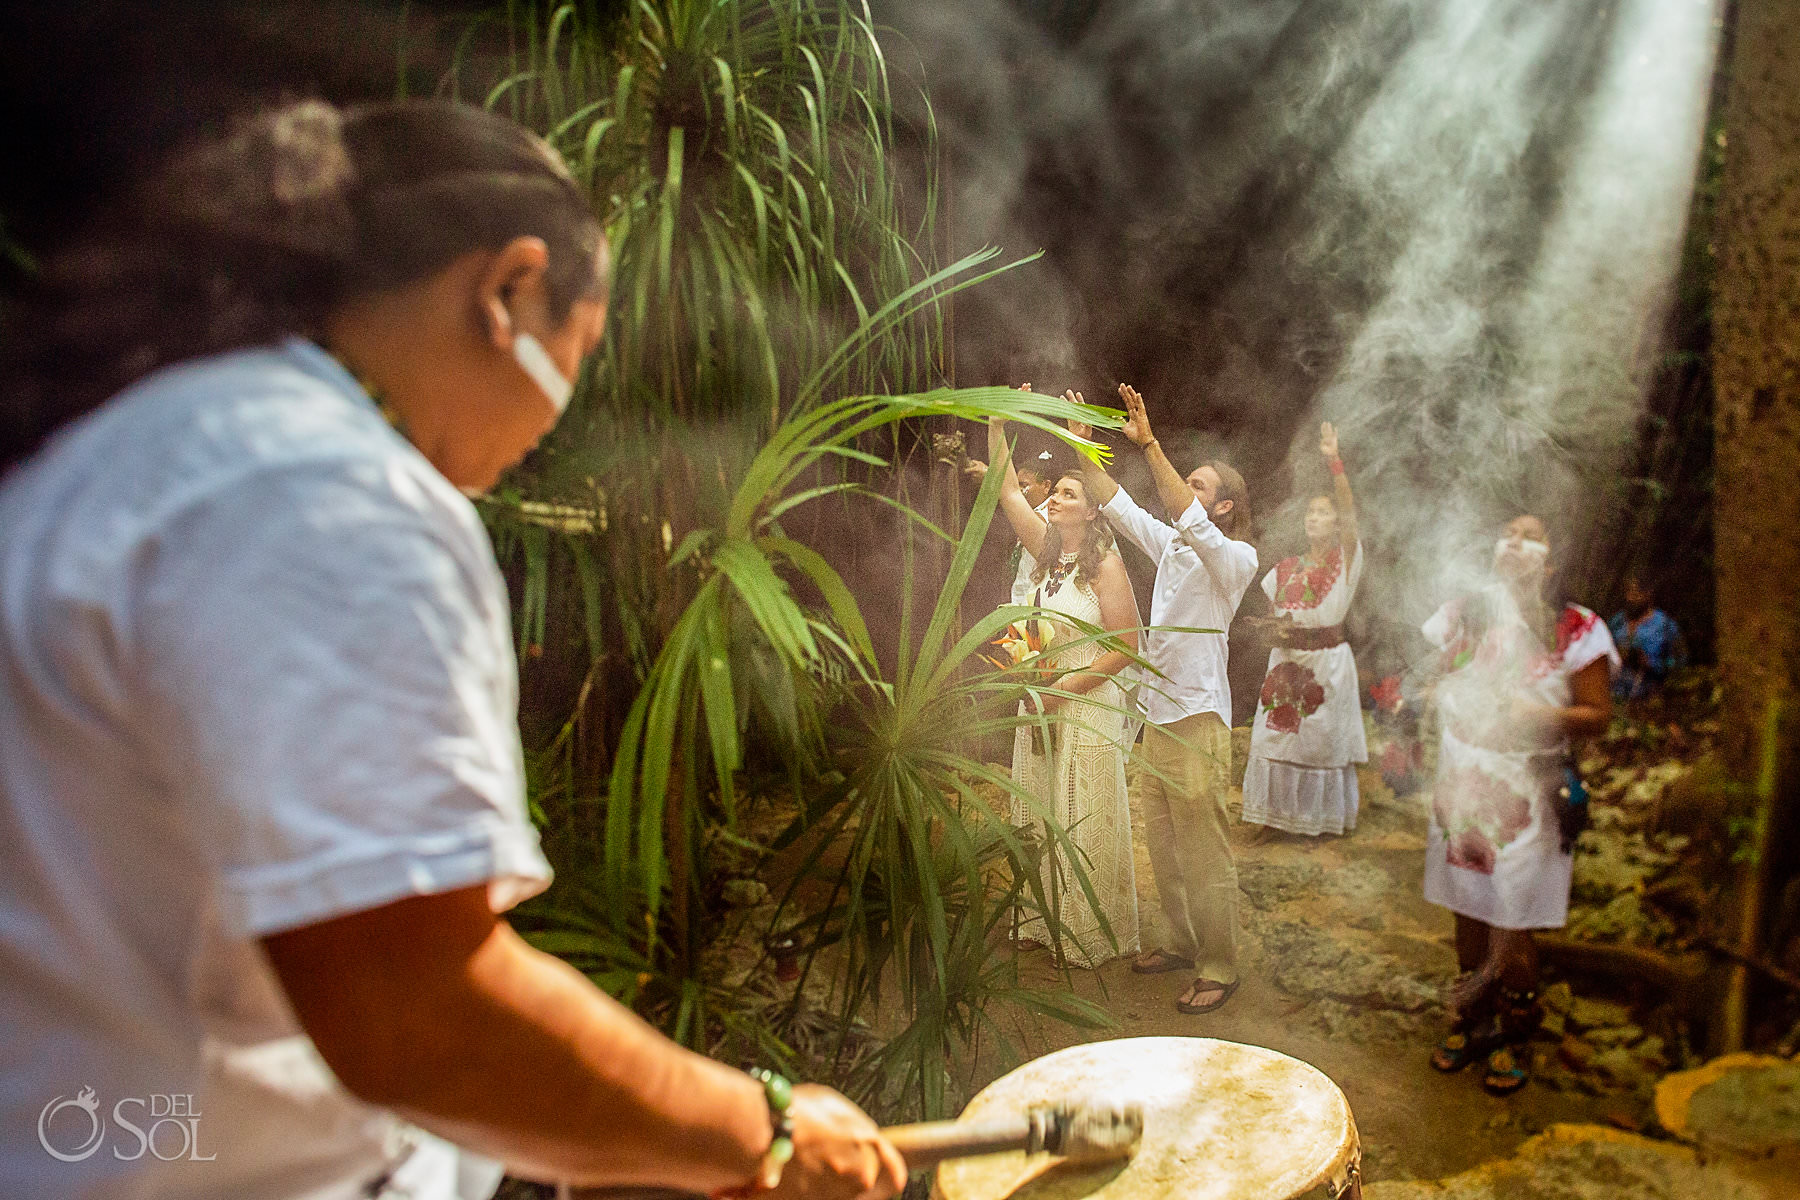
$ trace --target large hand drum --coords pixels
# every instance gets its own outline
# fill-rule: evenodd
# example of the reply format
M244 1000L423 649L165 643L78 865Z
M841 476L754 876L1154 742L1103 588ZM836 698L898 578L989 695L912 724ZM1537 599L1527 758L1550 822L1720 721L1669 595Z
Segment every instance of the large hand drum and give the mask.
M1129 1161L1080 1167L1018 1152L947 1162L938 1168L935 1196L940 1200L1291 1200L1315 1196L1360 1198L1360 1147L1353 1117L1343 1094L1328 1077L1308 1064L1264 1048L1203 1038L1144 1036L1075 1046L1033 1061L992 1083L971 1101L959 1120L971 1121L1021 1112L1034 1105L1095 1099L1130 1101L1143 1106L1143 1144Z

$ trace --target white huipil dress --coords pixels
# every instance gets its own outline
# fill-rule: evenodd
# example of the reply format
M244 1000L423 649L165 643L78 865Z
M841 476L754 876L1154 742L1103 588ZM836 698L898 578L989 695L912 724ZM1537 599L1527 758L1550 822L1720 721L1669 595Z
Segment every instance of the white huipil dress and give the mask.
M1057 871L1044 871L1046 894L1064 929L1063 950L1071 966L1092 967L1140 948L1131 825L1124 767L1129 720L1121 710L1126 702L1117 683L1109 680L1051 716L1047 741L1036 723L1016 729L1012 778L1041 808L1032 813L1015 796L1011 813L1014 825L1033 824L1042 844L1048 845L1041 814L1047 811L1062 827L1075 847L1119 949L1115 953L1092 906L1070 870L1066 848L1056 854ZM1071 570L1048 595L1040 584L1035 602L1043 608L1098 626L1101 622L1100 604L1092 588ZM1047 663L1059 671L1075 670L1096 661L1105 651L1093 641L1057 649L1057 642L1086 636L1079 628L1051 619L1045 648ZM1040 914L1020 923L1019 936L1049 942L1048 927Z
M1259 697L1243 789L1242 820L1301 835L1342 834L1354 829L1360 801L1356 765L1368 760L1356 665L1351 646L1342 644L1314 650L1274 647ZM1263 578L1262 585L1278 613L1288 615L1297 628L1319 628L1343 624L1359 583L1364 557L1358 544L1346 571L1342 546L1334 546L1320 563L1310 564L1297 556L1282 560Z
M1490 614L1485 632L1472 630L1464 619L1467 600L1444 605L1422 628L1427 639L1444 650L1451 669L1436 689L1442 736L1432 803L1424 881L1425 899L1499 929L1560 928L1566 921L1573 857L1562 851L1554 801L1563 783L1567 740L1524 749L1504 748L1519 744L1509 722L1514 702L1561 707L1571 704L1571 676L1601 658L1616 672L1621 662L1605 623L1583 607L1568 604L1558 617L1554 649L1546 649L1525 623L1506 589L1493 586L1478 595Z

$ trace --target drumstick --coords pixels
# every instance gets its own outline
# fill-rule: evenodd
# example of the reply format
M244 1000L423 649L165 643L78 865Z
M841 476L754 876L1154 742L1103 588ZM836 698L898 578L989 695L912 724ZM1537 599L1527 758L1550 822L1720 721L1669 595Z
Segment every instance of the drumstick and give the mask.
M901 1154L909 1171L928 1170L952 1159L1011 1151L1044 1152L1072 1162L1094 1162L1129 1157L1137 1150L1143 1132L1143 1113L1138 1105L1102 1103L1063 1103L1033 1107L1014 1118L992 1118L980 1121L937 1121L885 1127L881 1133ZM699 1200L680 1191L641 1186L565 1188L558 1193L580 1200Z
M1068 1160L1090 1162L1129 1157L1141 1142L1143 1123L1142 1109L1134 1105L1064 1103L1030 1108L1020 1116L972 1121L939 1121L883 1128L883 1136L901 1153L910 1171L927 1170L951 1159L1010 1151L1046 1152Z

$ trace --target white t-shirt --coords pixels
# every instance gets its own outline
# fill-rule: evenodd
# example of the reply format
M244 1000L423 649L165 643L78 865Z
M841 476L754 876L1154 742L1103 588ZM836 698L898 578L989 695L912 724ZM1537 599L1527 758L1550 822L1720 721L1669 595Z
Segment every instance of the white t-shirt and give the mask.
M1121 488L1101 510L1117 531L1150 557L1157 567L1151 605L1150 625L1216 630L1210 633L1183 633L1152 627L1146 634L1143 658L1166 678L1145 672L1140 697L1147 722L1168 726L1192 715L1213 711L1229 727L1233 721L1227 665L1229 627L1241 600L1255 576L1259 559L1253 545L1227 537L1196 500L1170 526L1148 514Z
M299 1029L257 939L411 896L487 883L496 912L543 888L550 875L524 811L516 678L504 585L474 509L384 421L355 380L317 346L300 341L170 367L132 386L0 479L0 1167L0 1196L269 1198L409 1195L418 1200L491 1193L500 1172L349 1096Z

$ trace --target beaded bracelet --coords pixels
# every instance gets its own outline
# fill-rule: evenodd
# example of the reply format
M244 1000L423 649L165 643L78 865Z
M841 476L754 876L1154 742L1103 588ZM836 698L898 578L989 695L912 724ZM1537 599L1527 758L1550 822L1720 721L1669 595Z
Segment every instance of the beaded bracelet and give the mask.
M771 1190L778 1185L785 1165L794 1155L793 1128L789 1112L793 1096L792 1084L783 1076L770 1070L755 1068L747 1072L762 1084L769 1110L773 1136L757 1167L756 1184L762 1190Z

